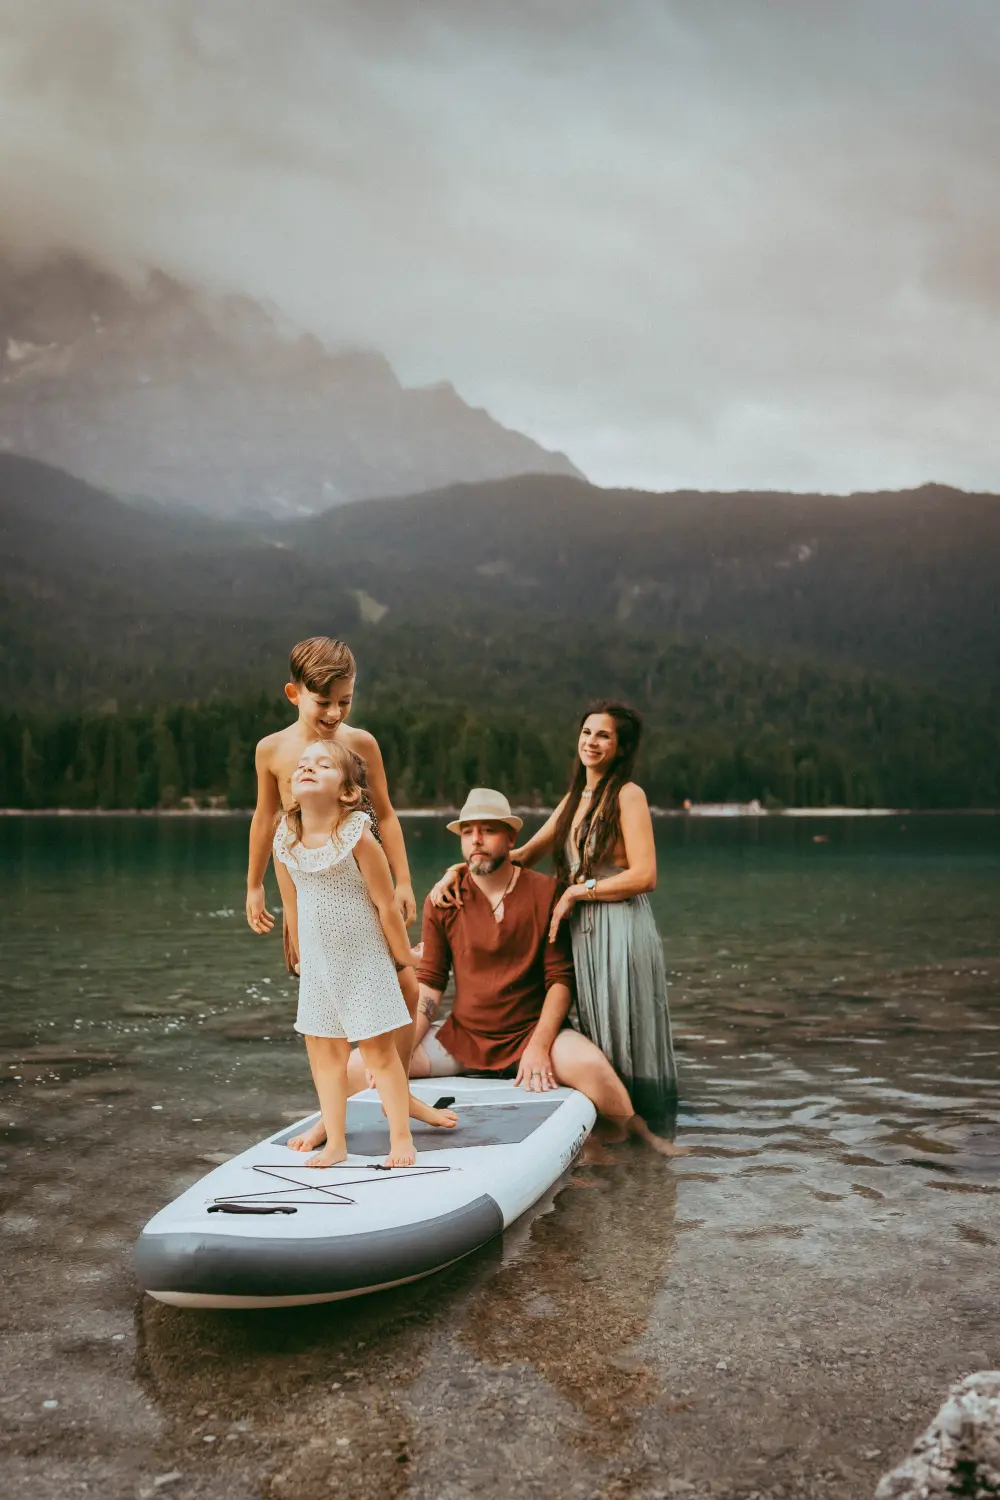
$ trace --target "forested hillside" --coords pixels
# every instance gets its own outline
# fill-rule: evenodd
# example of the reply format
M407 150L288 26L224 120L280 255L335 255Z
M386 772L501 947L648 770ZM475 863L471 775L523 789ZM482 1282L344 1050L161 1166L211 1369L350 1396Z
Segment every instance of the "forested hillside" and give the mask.
M346 634L360 662L357 716L383 739L398 799L413 804L453 801L470 781L495 780L520 800L550 802L562 783L578 710L595 696L621 695L641 708L651 726L644 775L655 801L760 797L787 803L845 802L964 807L1000 803L996 498L943 491L845 498L615 496L571 481L528 481L348 507L283 530L258 529L124 503L45 466L0 454L0 692L3 704L0 803L10 806L169 806L186 797L247 803L254 741L284 718L279 694L290 644L312 633Z

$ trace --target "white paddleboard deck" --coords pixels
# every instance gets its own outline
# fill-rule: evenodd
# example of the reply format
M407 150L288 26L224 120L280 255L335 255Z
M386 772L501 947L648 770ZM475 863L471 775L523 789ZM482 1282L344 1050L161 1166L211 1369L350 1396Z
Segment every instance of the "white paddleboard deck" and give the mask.
M380 1169L388 1148L388 1130L376 1093L367 1090L348 1101L348 1162L328 1170L311 1168L285 1142L318 1119L314 1114L284 1129L209 1173L150 1220L136 1245L136 1266L140 1284L153 1298L179 1307L264 1308L333 1301L395 1286L439 1271L487 1243L540 1199L577 1156L594 1124L596 1110L584 1095L566 1088L535 1095L508 1082L457 1077L413 1081L412 1090L427 1103L451 1097L460 1121L453 1131L413 1124L418 1159L414 1168Z

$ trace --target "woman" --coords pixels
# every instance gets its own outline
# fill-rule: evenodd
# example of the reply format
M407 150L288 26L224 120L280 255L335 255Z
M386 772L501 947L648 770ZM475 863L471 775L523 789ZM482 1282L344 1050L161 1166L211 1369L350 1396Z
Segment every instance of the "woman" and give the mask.
M529 867L551 853L557 877L567 885L554 911L550 936L553 940L560 922L570 920L577 985L577 1004L581 1029L607 1056L627 1088L637 1114L648 1120L669 1112L676 1101L676 1067L672 1045L663 954L648 896L656 885L656 858L652 822L645 794L631 778L641 739L642 721L638 713L618 701L602 700L588 709L580 725L577 760L568 791L542 828L510 858ZM460 867L454 867L432 893L434 904L449 904Z

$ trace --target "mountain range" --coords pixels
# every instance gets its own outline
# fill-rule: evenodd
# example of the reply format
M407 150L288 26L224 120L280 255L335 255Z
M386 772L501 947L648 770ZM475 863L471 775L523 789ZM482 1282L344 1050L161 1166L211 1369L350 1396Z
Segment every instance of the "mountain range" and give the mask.
M369 681L544 708L557 681L578 697L611 690L637 692L664 720L679 670L699 677L717 712L731 711L710 664L731 652L756 662L765 681L768 662L820 674L878 671L953 693L976 695L1000 689L1000 617L996 585L1000 555L1000 498L931 487L906 493L832 496L662 494L604 491L572 478L537 476L349 505L294 521L219 519L165 507L129 504L44 464L0 454L0 691L7 703L30 697L38 708L63 709L236 694L281 684L289 644L311 633L346 634L358 647Z
M279 315L246 297L202 294L157 271L138 286L68 254L27 269L0 259L0 449L47 461L117 495L198 509L216 516L297 516L363 497L410 493L460 480L475 481L533 472L578 475L573 463L465 403L449 383L404 388L382 354L354 349L330 350L313 336L288 327Z

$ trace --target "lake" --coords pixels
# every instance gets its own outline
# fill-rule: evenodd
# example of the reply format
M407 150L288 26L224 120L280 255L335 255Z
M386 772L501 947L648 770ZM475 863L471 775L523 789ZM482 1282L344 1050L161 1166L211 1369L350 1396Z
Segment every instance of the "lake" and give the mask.
M0 817L3 1278L6 1338L0 1410L5 1476L35 1495L297 1496L581 1495L865 1496L933 1414L952 1378L1000 1362L1000 1085L1000 817L894 816L888 818L663 820L656 825L661 880L653 899L667 958L681 1085L678 1137L693 1154L668 1163L636 1146L597 1141L549 1201L494 1247L433 1281L359 1302L276 1314L200 1315L164 1308L137 1296L129 1249L145 1218L209 1167L312 1105L279 938L255 938L243 919L245 818ZM457 846L433 818L404 821L419 898Z

